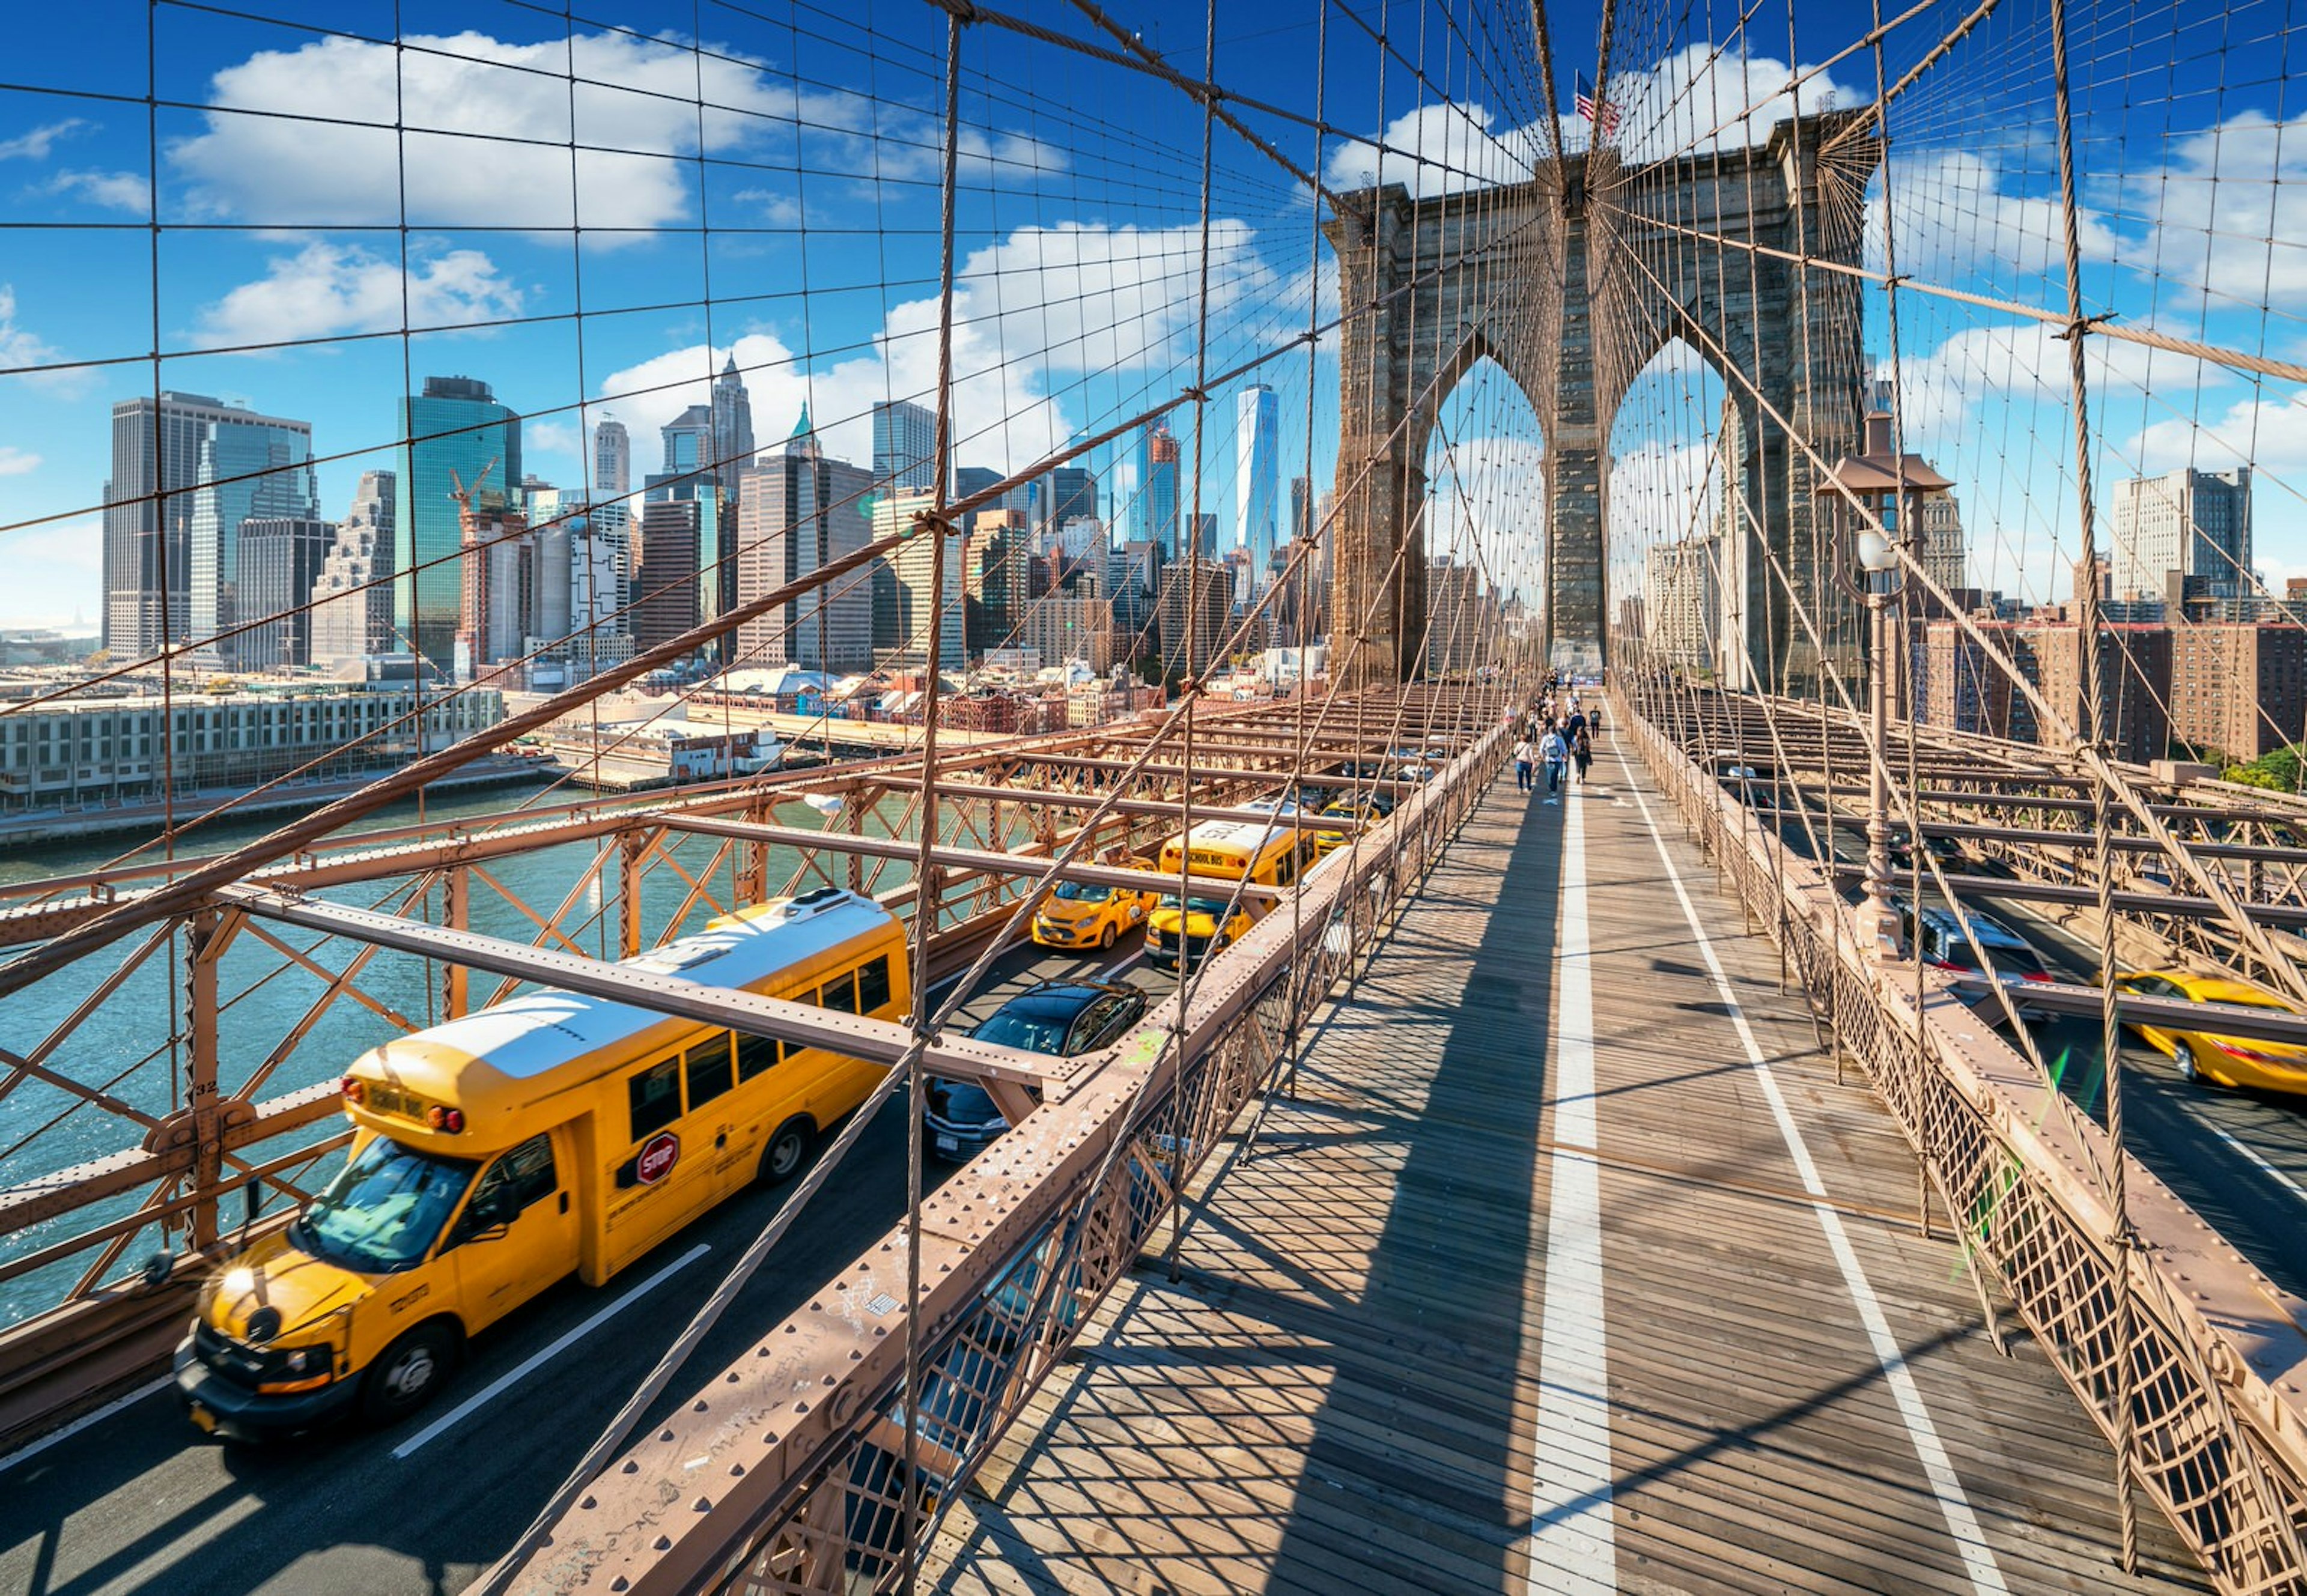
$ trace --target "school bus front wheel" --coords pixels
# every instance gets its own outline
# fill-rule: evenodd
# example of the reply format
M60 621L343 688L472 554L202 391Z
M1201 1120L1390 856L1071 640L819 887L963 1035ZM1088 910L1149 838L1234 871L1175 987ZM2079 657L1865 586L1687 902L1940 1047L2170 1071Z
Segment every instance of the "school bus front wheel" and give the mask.
M459 1359L462 1341L450 1320L436 1318L416 1326L391 1343L369 1369L363 1381L361 1405L365 1417L379 1423L390 1423L425 1405L446 1380Z

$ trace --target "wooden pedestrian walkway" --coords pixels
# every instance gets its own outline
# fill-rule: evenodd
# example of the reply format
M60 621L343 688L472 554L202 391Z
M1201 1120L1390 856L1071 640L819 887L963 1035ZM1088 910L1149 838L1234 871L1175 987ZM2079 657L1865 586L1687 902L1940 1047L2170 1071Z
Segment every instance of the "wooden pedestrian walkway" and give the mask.
M1309 1046L1294 1103L1275 1104L1254 1152L1231 1147L1189 1215L1178 1281L1150 1261L1122 1283L947 1522L925 1588L956 1596L1019 1593L1788 1592L2106 1592L2205 1589L2190 1558L2148 1509L2140 1575L2117 1573L2111 1455L2042 1356L2021 1337L1999 1356L1943 1216L1934 1240L1918 1233L1914 1161L1862 1084L1838 1085L1799 999L1780 994L1775 952L1742 922L1634 761L1606 747L1586 791L1551 806L1497 784L1355 991L1333 1008Z

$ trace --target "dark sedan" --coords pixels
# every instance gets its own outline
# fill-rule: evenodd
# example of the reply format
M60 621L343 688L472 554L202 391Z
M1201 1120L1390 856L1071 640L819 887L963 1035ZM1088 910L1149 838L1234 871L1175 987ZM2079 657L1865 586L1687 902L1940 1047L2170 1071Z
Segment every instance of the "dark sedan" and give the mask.
M1009 1000L971 1032L973 1037L1029 1051L1068 1057L1108 1047L1144 1015L1148 1001L1145 991L1131 985L1089 981L1046 982ZM931 1082L927 1109L928 1147L935 1156L956 1162L973 1156L1006 1131L1008 1123L990 1094L977 1083L938 1078Z

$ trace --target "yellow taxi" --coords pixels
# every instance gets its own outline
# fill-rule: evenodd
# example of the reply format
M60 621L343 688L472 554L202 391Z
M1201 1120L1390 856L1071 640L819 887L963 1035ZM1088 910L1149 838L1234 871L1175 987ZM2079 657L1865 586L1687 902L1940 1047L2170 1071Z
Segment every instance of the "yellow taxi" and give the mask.
M1031 939L1035 944L1054 948L1111 948L1123 932L1145 922L1154 895L1136 889L1074 881L1060 881L1040 907L1032 925Z
M2307 1093L2307 1045L2226 1036L2203 1031L2173 1031L2129 1023L2125 1027L2154 1048L2172 1057L2182 1077L2234 1087L2298 1094ZM2117 990L2143 996L2226 1004L2297 1014L2300 1008L2258 988L2227 978L2173 970L2118 975Z
M1196 964L1203 958L1231 945L1253 926L1256 917L1246 904L1235 904L1228 913L1228 893L1219 887L1222 895L1205 897L1198 894L1181 903L1177 894L1162 895L1147 933L1146 951L1149 964L1156 967L1174 970Z
M1341 800L1328 804L1317 812L1320 818L1356 822L1365 825L1374 824L1384 818L1374 803ZM1325 857L1348 843L1351 834L1343 829L1317 831L1314 836L1316 857Z

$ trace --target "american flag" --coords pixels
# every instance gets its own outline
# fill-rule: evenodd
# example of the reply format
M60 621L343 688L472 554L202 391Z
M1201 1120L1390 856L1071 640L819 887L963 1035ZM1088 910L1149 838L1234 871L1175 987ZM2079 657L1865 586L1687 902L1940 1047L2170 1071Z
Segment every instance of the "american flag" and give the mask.
M1617 108L1605 100L1599 98L1582 73L1574 75L1575 113L1593 125L1596 138L1608 138L1615 131L1617 120Z

